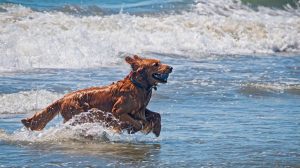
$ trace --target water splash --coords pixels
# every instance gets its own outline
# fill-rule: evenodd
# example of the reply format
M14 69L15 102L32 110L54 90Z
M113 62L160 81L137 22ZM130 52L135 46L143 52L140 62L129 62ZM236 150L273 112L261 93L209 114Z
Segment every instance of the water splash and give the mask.
M141 133L132 134L128 134L125 130L119 133L116 132L112 127L106 126L108 124L100 121L91 123L89 122L78 122L85 118L93 111L87 111L79 114L75 116L66 123L57 124L53 126L47 127L41 131L30 131L24 127L17 130L12 133L7 133L3 130L0 129L0 139L9 142L21 142L25 144L32 143L43 143L48 142L55 143L59 142L61 143L68 142L66 143L73 142L87 143L94 142L92 143L103 142L146 142L150 142L157 141L157 138L153 139L152 136L148 137ZM96 111L100 113L106 113L99 110L100 111ZM113 120L118 121L117 118Z

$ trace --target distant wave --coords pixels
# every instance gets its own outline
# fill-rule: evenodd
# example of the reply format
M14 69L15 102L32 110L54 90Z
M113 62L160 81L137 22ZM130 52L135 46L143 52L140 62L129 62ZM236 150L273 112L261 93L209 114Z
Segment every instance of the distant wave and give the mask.
M240 91L243 94L251 96L266 96L274 94L280 94L287 93L296 95L300 95L300 84L296 84L280 83L275 84L269 83L249 83L241 86Z
M157 14L140 16L125 14L120 14L89 16L77 16L62 12L38 12L19 5L0 5L1 10L0 15L0 71L12 71L36 68L88 68L105 66L117 64L122 60L120 54L125 53L165 53L177 55L182 55L194 58L206 56L212 53L217 54L273 54L279 52L300 54L300 9L291 8L286 10L279 10L261 7L255 10L248 7L239 2L235 3L230 0L216 0L214 1L198 1L192 6L190 11L172 14Z

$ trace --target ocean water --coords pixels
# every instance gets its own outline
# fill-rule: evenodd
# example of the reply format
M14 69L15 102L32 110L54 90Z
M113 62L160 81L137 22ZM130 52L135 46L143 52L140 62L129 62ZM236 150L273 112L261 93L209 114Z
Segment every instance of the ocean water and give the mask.
M38 1L0 0L0 167L300 167L300 15L299 2L295 1L254 1L208 0L188 1L178 0L158 1L154 0L100 1L71 0L65 1ZM162 116L162 131L160 137L138 133L134 135L116 134L96 123L71 126L70 123L62 124L62 118L59 114L43 131L34 132L26 130L19 121L23 118L29 117L55 100L72 91L88 87L106 85L123 78L131 71L123 58L129 54L138 54L145 57L159 59L175 68L167 84L160 85L154 93L149 106L151 110L159 112Z

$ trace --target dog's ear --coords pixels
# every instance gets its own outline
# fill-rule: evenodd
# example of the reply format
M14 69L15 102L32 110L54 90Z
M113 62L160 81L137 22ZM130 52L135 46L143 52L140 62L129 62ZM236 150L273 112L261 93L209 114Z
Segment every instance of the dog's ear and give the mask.
M129 64L130 64L133 70L134 71L138 69L138 65L135 59L128 56L126 58L125 56L125 61Z
M129 56L127 56L126 58L125 56L125 61L130 64L132 64L136 61L134 59Z
M137 55L135 55L132 57L136 60L142 60L142 58Z

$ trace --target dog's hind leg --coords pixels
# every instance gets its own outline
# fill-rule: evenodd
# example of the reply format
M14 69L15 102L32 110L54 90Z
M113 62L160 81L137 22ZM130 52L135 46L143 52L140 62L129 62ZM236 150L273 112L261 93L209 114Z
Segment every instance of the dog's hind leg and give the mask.
M25 119L22 119L21 121L24 125L26 127L32 130L42 130L50 120L51 120L59 113L60 109L60 103L61 102L57 101L52 104L48 106L48 107L41 111L36 113L33 117Z

